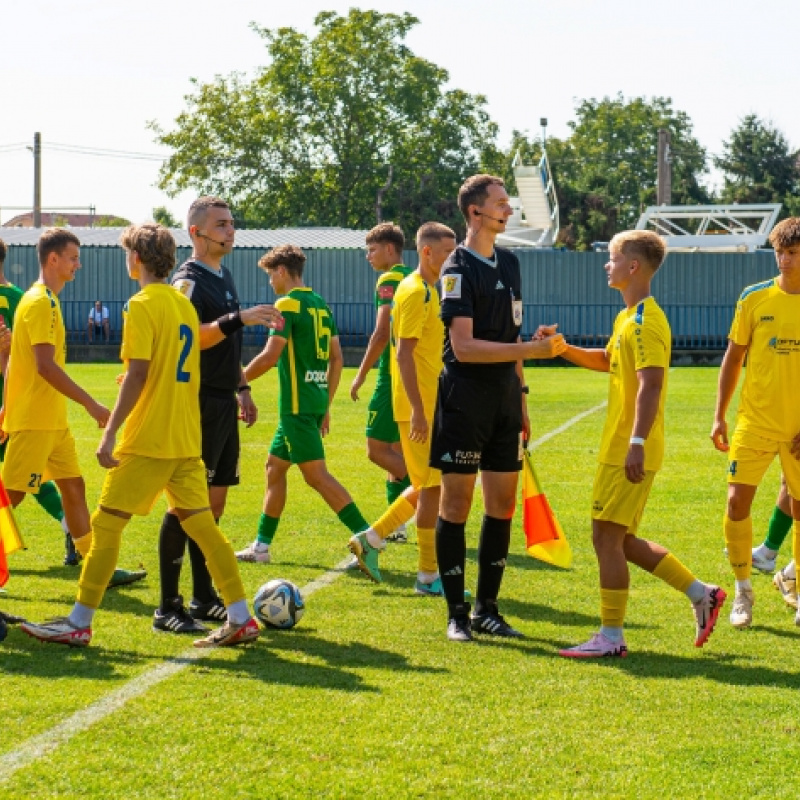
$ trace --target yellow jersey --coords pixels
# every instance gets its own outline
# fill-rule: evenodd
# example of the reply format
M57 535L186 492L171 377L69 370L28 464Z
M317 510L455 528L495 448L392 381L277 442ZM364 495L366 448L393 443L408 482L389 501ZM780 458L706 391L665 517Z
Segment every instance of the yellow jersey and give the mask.
M391 318L391 369L393 409L395 420L405 422L411 420L411 406L401 378L397 362L396 344L399 339L417 339L417 344L414 350L414 359L417 375L417 381L426 417L430 423L432 419L436 400L439 375L442 369L442 357L444 337L444 326L439 315L440 305L438 293L435 286L428 285L418 272L413 272L399 283L396 290Z
M748 347L744 382L737 417L737 427L774 441L788 441L800 433L800 403L797 396L800 391L800 295L786 293L778 286L777 278L745 288L738 302L729 337L733 343Z
M645 454L644 466L647 471L656 471L662 466L664 451L664 411L667 388L667 378L671 355L671 330L666 316L653 298L648 297L632 308L622 310L615 320L613 332L606 349L609 357L610 376L607 417L602 437L598 461L613 465L624 465L636 415L636 400L639 388L637 370L654 367L665 369L664 382L655 419L644 446Z
M6 416L3 427L6 432L26 430L64 430L68 428L67 417L67 398L39 376L33 346L43 344L54 345L54 362L63 369L66 362L66 341L64 324L57 296L42 283L36 281L20 300L15 316L5 395Z
M140 397L126 421L116 452L164 459L197 457L201 456L201 427L199 401L200 367L199 325L197 312L191 302L170 284L155 283L147 285L127 302L123 314L123 337L121 357L125 363L134 358L150 362L147 379Z

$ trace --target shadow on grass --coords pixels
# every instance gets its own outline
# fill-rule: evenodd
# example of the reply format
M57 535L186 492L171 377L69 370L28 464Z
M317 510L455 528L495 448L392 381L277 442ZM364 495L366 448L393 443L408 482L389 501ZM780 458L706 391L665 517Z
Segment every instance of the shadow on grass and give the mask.
M763 666L757 656L727 653L699 652L694 656L682 656L636 649L625 658L590 659L592 664L626 673L639 678L673 679L682 681L688 678L702 678L724 684L736 686L765 686L797 690L800 685L800 676L796 673ZM549 643L554 648L548 655L565 662L570 661L557 655L557 651L562 648L572 646L574 642L537 639L543 643ZM741 664L742 660L752 664Z
M208 659L194 663L197 671L227 671L240 678L248 676L268 684L378 693L382 686L369 684L364 677L352 670L371 669L385 672L387 681L396 679L402 674L450 674L447 669L412 664L406 657L398 653L357 642L338 643L319 638L307 630L302 632L295 630L263 633L257 644L238 650L236 661Z
M97 647L75 648L37 642L15 626L9 632L8 638L0 646L0 675L21 675L32 677L59 679L64 677L97 680L117 680L124 677L119 668L124 666L144 664L149 661L164 662L164 655L146 655L136 651L116 650Z

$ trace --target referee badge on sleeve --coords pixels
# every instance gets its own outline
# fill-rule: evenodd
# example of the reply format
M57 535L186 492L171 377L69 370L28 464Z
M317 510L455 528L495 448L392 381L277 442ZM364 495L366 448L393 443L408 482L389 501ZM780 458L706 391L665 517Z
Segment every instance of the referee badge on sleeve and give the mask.
M442 279L442 283L443 299L460 299L462 295L462 274L450 274L444 276Z
M188 279L178 279L172 284L175 288L189 299L191 298L195 284L195 281Z
M519 327L522 325L523 317L523 304L522 300L512 300L512 312L513 322L515 326Z

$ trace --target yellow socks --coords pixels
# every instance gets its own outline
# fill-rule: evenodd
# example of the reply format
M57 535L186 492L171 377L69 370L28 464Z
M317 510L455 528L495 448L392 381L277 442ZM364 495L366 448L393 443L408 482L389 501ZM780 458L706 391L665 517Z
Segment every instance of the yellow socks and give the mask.
M91 531L77 539L73 537L73 542L76 549L80 555L84 558L87 556L91 547L92 539L92 531Z
M752 554L752 519L748 517L740 521L733 521L725 514L723 526L725 539L728 551L728 558L737 581L749 580L751 574Z
M629 589L608 589L600 588L601 612L601 623L604 628L621 628L623 627L629 593Z
M222 533L216 524L209 509L193 515L181 521L181 525L188 536L196 542L202 551L212 578L221 593L226 606L245 599L245 592L241 579L238 566L232 546Z
M371 526L381 539L386 539L395 529L409 521L413 516L416 510L416 503L412 504L405 495L401 495L392 503L384 514L375 522Z
M438 565L436 556L435 537L435 529L419 528L418 526L417 531L418 559L418 572L434 573L438 572Z
M97 610L101 602L117 563L121 541L121 535L129 520L125 518L114 516L98 508L91 517L92 533L77 539L76 544L88 539L92 546L86 556L79 581L77 600L80 604Z
M689 587L695 580L695 576L671 553L667 553L667 555L661 560L653 571L653 575L667 583L671 587L685 594Z
M795 570L798 561L798 557L800 557L800 520L793 520L793 558L795 562Z

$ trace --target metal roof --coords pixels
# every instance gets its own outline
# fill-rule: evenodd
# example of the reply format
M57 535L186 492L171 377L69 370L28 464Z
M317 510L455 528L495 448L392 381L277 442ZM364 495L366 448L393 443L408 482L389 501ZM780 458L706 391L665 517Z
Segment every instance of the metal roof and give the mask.
M367 230L359 230L331 227L329 228L289 228L273 230L241 229L236 231L235 247L240 248L254 248L265 249L284 244L293 244L304 249L364 249ZM69 229L80 239L82 246L107 247L118 247L120 234L124 228L86 228L77 227ZM8 245L35 246L44 228L0 227L0 238ZM170 229L179 247L192 246L187 230L180 228Z

